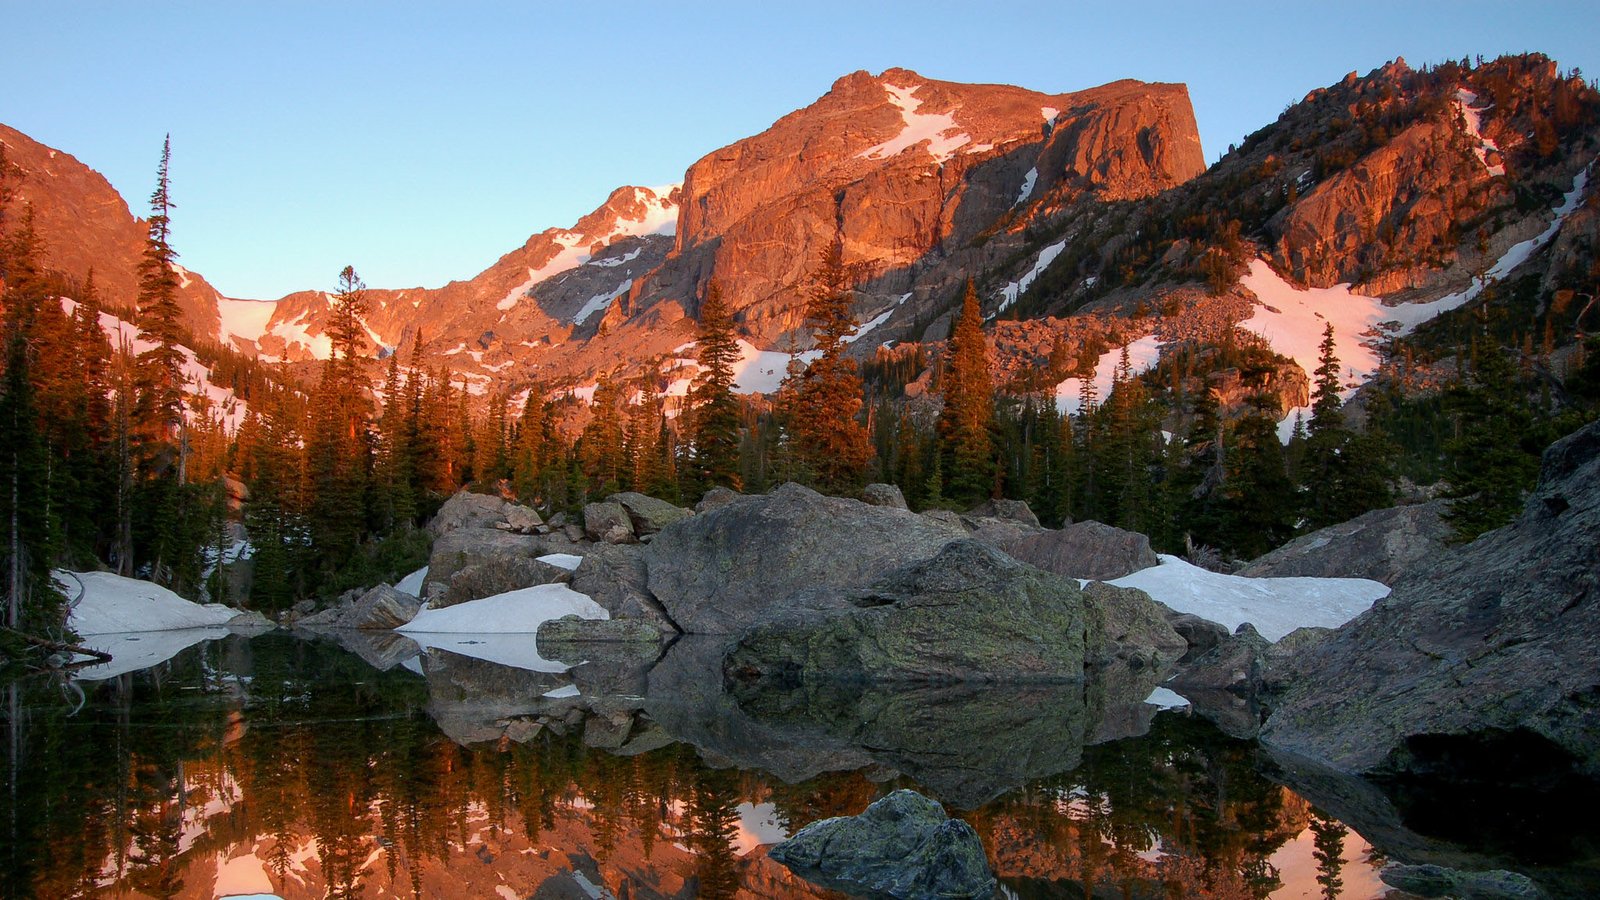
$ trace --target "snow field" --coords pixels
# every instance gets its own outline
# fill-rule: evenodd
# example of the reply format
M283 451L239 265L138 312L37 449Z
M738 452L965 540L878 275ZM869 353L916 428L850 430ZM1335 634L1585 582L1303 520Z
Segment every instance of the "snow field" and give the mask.
M1160 564L1109 582L1116 586L1140 588L1154 599L1179 612L1190 613L1218 623L1232 631L1248 621L1267 640L1275 642L1300 627L1337 627L1357 616L1390 592L1388 586L1367 579L1298 577L1272 578L1253 578L1215 573L1192 565L1175 556L1160 555Z

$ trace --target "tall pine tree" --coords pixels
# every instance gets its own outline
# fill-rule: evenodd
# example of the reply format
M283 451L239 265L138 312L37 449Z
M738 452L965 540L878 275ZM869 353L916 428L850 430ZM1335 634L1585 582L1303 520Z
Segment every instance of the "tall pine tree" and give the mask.
M938 420L939 448L947 496L960 503L971 505L994 493L997 486L997 466L994 437L994 394L980 309L974 284L970 279L966 283L961 310L947 348L942 387L944 404Z

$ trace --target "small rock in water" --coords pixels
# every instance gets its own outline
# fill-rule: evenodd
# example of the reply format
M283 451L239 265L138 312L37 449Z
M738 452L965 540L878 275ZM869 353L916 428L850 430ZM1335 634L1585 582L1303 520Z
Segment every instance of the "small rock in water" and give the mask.
M873 803L859 816L834 818L812 823L770 851L771 856L811 882L832 890L898 898L989 898L997 885L976 832L965 821L948 818L940 804L912 790L901 789Z

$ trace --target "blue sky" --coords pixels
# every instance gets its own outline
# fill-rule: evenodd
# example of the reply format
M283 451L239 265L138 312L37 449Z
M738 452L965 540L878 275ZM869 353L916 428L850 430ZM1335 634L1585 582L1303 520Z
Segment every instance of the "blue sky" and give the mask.
M676 183L693 160L815 100L843 73L901 66L945 80L1011 83L1046 92L1078 90L1124 77L1188 83L1209 160L1310 91L1403 54L1412 63L1537 50L1593 78L1600 73L1600 21L1592 2L1296 3L945 2L671 3L246 3L148 3L5 0L5 52L0 55L0 120L97 168L143 213L164 133L173 136L174 241L183 262L232 296L270 298L301 288L332 288L340 268L350 263L375 287L433 286L474 274L542 228L569 225L619 185Z

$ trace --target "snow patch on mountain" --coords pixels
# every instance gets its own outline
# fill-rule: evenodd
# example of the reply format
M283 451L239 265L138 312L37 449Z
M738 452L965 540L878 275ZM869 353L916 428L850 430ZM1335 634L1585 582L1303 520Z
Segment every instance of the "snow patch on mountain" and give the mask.
M1254 260L1240 283L1256 295L1261 304L1241 326L1266 338L1276 352L1294 359L1308 374L1316 370L1325 325L1332 323L1341 372L1341 398L1346 398L1378 371L1382 341L1391 335L1406 336L1425 322L1474 300L1486 286L1507 276L1553 238L1567 217L1579 205L1587 186L1590 168L1576 175L1573 187L1554 210L1553 220L1539 235L1511 246L1487 271L1483 279L1474 278L1466 289L1429 302L1386 305L1382 298L1358 294L1346 283L1327 288L1302 289L1283 280L1264 260ZM1309 406L1288 411L1280 425L1280 437L1287 440L1297 413L1309 416Z
M588 251L597 245L608 246L620 238L653 235L671 236L676 233L678 206L669 196L682 185L670 185L656 188L633 187L634 200L644 208L637 218L618 217L604 234L590 235L574 231L555 232L551 238L559 248L555 256L541 266L527 268L527 279L507 293L496 305L497 310L504 312L511 309L528 296L534 287L545 280L591 262L592 254ZM617 266L637 258L639 251L635 250L621 258L599 261L593 264L605 266Z
M928 153L939 163L944 163L963 147L972 143L972 137L959 129L951 113L927 114L918 112L923 101L915 96L921 85L903 87L890 84L884 84L890 103L900 110L903 121L902 130L894 137L857 154L858 158L871 159L887 159L926 142ZM974 151L983 147L968 147Z
M1037 167L1033 167L1028 170L1025 177L1017 198L1012 205L1016 206L1021 204L1031 197L1035 189L1039 173Z
M1064 240L1041 249L1033 267L1018 280L1008 284L1000 292L1001 302L994 312L988 318L993 319L1016 302L1020 296L1045 269L1059 256L1066 244Z
M1491 176L1502 176L1506 173L1504 166L1499 164L1491 165L1488 160L1488 152L1499 153L1499 148L1495 142L1485 137L1481 132L1482 114L1492 108L1492 104L1487 106L1475 107L1478 97L1476 93L1465 88L1457 90L1455 105L1459 113L1467 134L1478 142L1473 150Z
M593 295L572 318L571 323L575 325L582 325L595 313L608 309L615 300L629 291L633 283L632 279L627 279L611 292Z
M331 338L326 334L311 334L309 328L311 313L307 309L291 320L274 324L264 332L284 340L286 352L298 345L304 351L315 359L326 360L332 356ZM277 362L280 358L262 353L261 358L269 362Z
M259 340L266 332L273 314L277 307L276 301L271 301L219 298L217 302L220 323L218 335L220 342L237 345L237 341L242 340L254 342Z
M1163 343L1153 334L1138 339L1127 345L1131 375L1137 376L1154 367L1158 361ZM1093 378L1096 402L1103 403L1110 394L1115 381L1116 371L1121 359L1122 347L1118 346L1104 353L1098 360ZM1081 414L1081 378L1073 377L1064 380L1056 386L1055 398L1058 411L1070 414Z
M186 381L185 393L188 397L204 397L212 415L219 416L226 432L235 433L249 410L244 400L236 396L232 390L212 382L210 369L203 365L191 349L180 345L179 350L183 357L182 372ZM110 313L101 312L99 318L100 327L107 336L113 350L125 346L135 356L156 347L155 343L140 338L138 327ZM75 315L78 307L77 301L62 298L60 302L68 315ZM187 403L183 412L190 421L194 421L198 413Z

